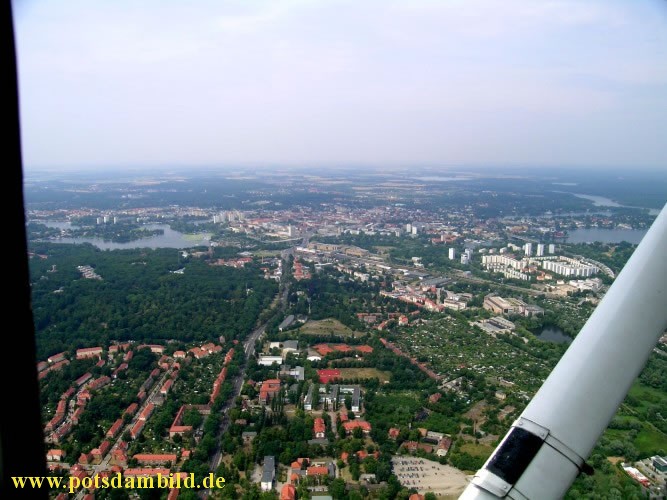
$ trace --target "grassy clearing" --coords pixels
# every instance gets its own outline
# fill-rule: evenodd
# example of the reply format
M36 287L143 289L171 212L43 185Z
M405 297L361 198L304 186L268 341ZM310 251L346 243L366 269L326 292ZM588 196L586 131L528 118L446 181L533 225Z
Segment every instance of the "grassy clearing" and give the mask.
M377 378L382 383L386 382L390 380L390 372L384 371L379 370L375 368L341 368L341 377L345 379L350 379L357 378L364 379Z
M467 453L472 456L481 457L485 459L489 457L495 448L490 445L480 443L478 444L474 442L468 442L460 447L460 450Z
M637 382L632 387L629 393L629 395L636 399L639 403L639 407L647 406L650 404L656 404L667 405L667 395L661 391Z
M366 334L362 332L355 332L337 320L329 318L324 320L314 321L309 321L297 331L301 333L309 335L327 335L332 334L344 337L360 337Z
M634 442L636 447L642 456L649 456L667 451L667 435L666 435L658 430L645 426L638 434Z

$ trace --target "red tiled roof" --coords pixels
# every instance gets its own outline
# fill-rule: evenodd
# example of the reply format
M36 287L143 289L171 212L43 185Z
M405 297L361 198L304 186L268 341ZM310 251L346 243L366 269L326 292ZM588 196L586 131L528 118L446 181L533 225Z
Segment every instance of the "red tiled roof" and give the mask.
M311 466L307 468L306 474L307 476L328 475L329 472L327 467L321 466Z
M326 432L326 427L323 419L319 417L315 419L314 423L314 427L313 429L315 433L322 433Z
M347 432L351 432L357 428L361 428L365 432L370 432L371 428L372 428L370 423L366 421L360 420L355 420L350 421L346 422L343 425L346 431Z
M141 420L138 420L134 425L130 431L130 435L134 438L136 438L140 434L143 429L145 425L145 421Z
M294 486L290 484L285 484L282 489L281 491L280 500L295 500L296 498L296 490Z
M168 393L168 392L173 384L173 380L170 379L165 382L160 390L161 393L164 394Z
M138 404L137 403L133 403L129 405L125 411L124 414L134 415L136 412L138 408Z
M92 374L89 372L87 372L76 380L75 383L79 386L86 382L86 381L92 377Z
M76 354L77 358L80 356L95 355L102 352L103 351L102 347L97 346L99 347L95 347L87 348L77 349Z
M155 407L156 406L152 403L148 403L144 409L141 413L139 419L142 420L146 420L150 417Z

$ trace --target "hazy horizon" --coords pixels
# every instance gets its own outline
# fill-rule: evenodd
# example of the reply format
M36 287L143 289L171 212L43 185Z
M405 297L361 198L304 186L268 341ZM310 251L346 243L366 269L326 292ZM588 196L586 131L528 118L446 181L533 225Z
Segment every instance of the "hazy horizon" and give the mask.
M75 1L14 2L19 77L23 155L26 171L80 170L305 168L348 169L520 169L561 168L658 170L667 168L667 64L667 7L664 2L576 1L479 0L438 2L433 0L311 3L302 0L180 3Z

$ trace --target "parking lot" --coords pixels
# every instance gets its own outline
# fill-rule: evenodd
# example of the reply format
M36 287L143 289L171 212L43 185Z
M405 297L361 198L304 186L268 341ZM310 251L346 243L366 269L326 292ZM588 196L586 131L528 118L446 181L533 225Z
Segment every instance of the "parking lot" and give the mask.
M394 472L403 486L416 489L422 494L429 492L439 495L457 496L461 494L469 482L468 476L459 470L447 465L443 465L437 462L417 457L401 456L396 456L392 460Z

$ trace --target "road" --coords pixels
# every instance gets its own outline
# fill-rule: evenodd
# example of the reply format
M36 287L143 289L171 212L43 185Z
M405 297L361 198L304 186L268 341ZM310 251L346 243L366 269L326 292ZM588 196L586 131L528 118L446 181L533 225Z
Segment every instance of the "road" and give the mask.
M214 472L221 463L223 453L222 453L220 440L231 424L228 414L235 402L236 398L240 396L245 374L245 367L247 363L255 354L255 346L257 341L264 333L269 320L266 322L256 328L247 338L242 344L246 359L246 363L240 370L238 375L233 379L232 384L233 388L232 393L221 409L222 417L218 435L218 444L215 452L211 457L209 461L209 470ZM289 287L285 284L280 296L280 303L279 312L282 313L286 309L289 292ZM211 493L210 489L199 490L198 496L203 499L208 498Z
M221 410L223 416L219 431L220 438L226 431L230 424L228 416L228 412L234 403L235 399L240 396L245 372L245 365L236 377L232 380L233 389L232 396L226 401ZM255 354L255 344L265 331L268 321L255 329L242 344L246 359L246 364ZM211 458L209 462L210 470L214 471L219 466L222 455L219 443L215 453ZM289 287L285 285L280 297L280 312L284 311L287 305L287 300L289 292Z

